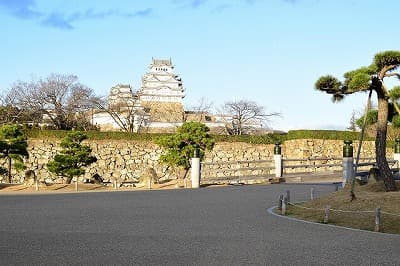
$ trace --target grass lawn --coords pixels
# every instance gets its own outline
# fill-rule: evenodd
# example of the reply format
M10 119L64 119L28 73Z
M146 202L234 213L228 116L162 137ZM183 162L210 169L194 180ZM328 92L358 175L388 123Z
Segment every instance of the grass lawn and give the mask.
M325 214L324 208L328 205L330 205L329 219L328 223L341 226L374 231L375 227L375 209L381 207L381 225L380 232L400 234L400 182L397 181L397 192L384 192L383 182L375 183L362 186L356 185L355 189L356 199L350 202L350 186L346 186L346 188L317 199L303 203L291 205L287 207L286 215L310 221L323 223Z

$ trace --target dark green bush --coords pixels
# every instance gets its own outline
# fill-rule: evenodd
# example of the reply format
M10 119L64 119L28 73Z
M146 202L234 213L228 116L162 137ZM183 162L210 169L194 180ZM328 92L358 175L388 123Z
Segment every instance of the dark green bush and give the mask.
M324 139L337 140L335 139L344 140L359 140L360 132L327 130L292 130L285 134L276 134L254 135L213 135L213 139L217 142L242 142L256 144L273 144L277 142L284 142L285 140L300 139ZM161 136L167 136L172 134L158 134L142 133L138 134L134 133L118 132L87 131L85 133L89 140L119 140L142 141L154 141ZM67 135L69 131L57 130L48 130L30 129L24 131L28 138L37 138L42 139L51 138L62 139ZM366 140L374 140L372 137L365 137Z
M347 131L327 130L293 130L288 132L288 133L285 137L286 140L295 139L320 139L341 140L358 140L360 136L360 132ZM366 136L365 135L365 140L372 140L374 139Z
M154 141L157 137L161 136L170 135L168 134L151 134L143 133L139 134L135 133L119 132L110 132L90 131L86 131L85 134L89 140L126 140L149 141ZM61 139L65 137L70 131L64 130L48 130L30 129L25 131L26 135L30 138L36 138L40 139L49 138Z

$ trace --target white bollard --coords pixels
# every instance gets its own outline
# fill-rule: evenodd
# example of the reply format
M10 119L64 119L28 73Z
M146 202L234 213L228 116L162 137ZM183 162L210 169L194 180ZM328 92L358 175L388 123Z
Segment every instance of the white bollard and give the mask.
M282 155L280 154L276 154L274 155L275 169L275 177L277 178L281 178L282 176Z
M282 176L282 172L283 166L282 162L281 145L280 147L281 143L280 142L276 142L278 143L275 143L274 151L274 155L275 173L275 177L277 178L281 178Z
M354 176L353 157L343 157L342 166L343 172L342 183L342 187L346 187L345 186L347 182L351 182L354 177Z
M354 168L353 154L353 150L352 141L348 140L344 141L345 145L343 147L343 156L342 167L343 171L342 182L342 187L345 187L346 183L348 183L352 182L355 177Z
M200 186L200 158L191 158L191 176L192 188L199 188Z

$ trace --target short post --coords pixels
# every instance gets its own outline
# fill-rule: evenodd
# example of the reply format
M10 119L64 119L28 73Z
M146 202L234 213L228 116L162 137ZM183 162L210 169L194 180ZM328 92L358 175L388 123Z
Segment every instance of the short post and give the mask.
M314 200L314 189L312 186L310 193L310 199L313 200Z
M115 177L114 182L114 189L117 190L118 188L117 184L117 180Z
M281 145L280 147L281 143L280 142L276 142L275 144L274 151L275 172L275 177L277 178L281 178L282 176L282 172L283 166L282 162Z
M278 202L278 210L282 210L282 204L284 196L282 193L279 197Z
M240 184L240 175L241 177L240 165L239 160L236 165L236 166L238 173L238 179L237 183Z
M39 186L38 182L39 182L38 178L35 178L35 190L38 191L39 191Z
M78 177L76 177L75 184L75 191L78 191Z
M278 199L278 210L282 210L282 203L284 196L285 195L281 194Z
M345 184L352 181L354 178L354 171L353 150L352 141L350 140L346 140L344 141L343 152L343 157L342 166L343 172L342 183L342 187L345 187Z
M400 160L400 137L398 137L395 139L394 154L394 159L396 162L397 169L398 168L400 168L400 164L399 166Z
M196 144L194 151L193 158L191 158L191 176L192 188L199 188L200 186L200 170L201 172L200 163L200 151L197 145Z
M151 175L148 179L148 189L152 189L152 180Z
M286 192L286 196L287 202L291 203L290 202L290 190L287 190Z
M379 232L381 228L380 224L381 226L381 209L379 206L377 209L376 207L375 214L375 231L378 232Z
M285 195L282 200L282 205L281 214L284 215L286 214L287 204L287 199Z
M328 205L327 205L324 210L325 214L323 222L326 223L330 222L329 221L329 219L330 207L332 206Z

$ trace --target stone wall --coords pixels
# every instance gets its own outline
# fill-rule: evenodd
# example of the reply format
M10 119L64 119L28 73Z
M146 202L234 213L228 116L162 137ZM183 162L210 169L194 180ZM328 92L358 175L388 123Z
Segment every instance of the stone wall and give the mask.
M184 113L184 109L182 103L170 102L161 102L153 101L151 102L147 101L143 101L142 100L141 105L144 109L148 108L150 112L150 120L153 122L181 122L183 118Z
M285 159L298 159L321 158L341 158L343 151L343 140L325 140L315 139L311 140L303 139L285 141L281 146L282 148L282 157ZM274 144L251 144L239 142L235 143L231 143L221 142L216 145L212 151L208 153L204 161L206 162L254 160L272 160L273 156ZM373 141L365 141L363 144L360 157L370 158L375 156L375 145ZM387 158L393 158L393 147L387 147ZM354 157L356 156L358 145L358 140L353 143Z
M159 164L158 160L162 150L154 144L150 142L131 142L114 140L112 141L90 141L84 142L92 148L92 154L96 156L98 160L87 168L85 176L82 176L81 179L91 177L96 174L100 175L104 180L111 181L115 179L120 180L132 180L136 179L149 167L155 168L160 177L164 176L167 178L171 173L165 171L165 167ZM46 166L47 162L53 158L62 149L59 145L59 141L50 139L46 140L30 139L28 142L29 157L25 163L27 170L34 170L35 174L42 180L49 179L56 180L57 176L49 172ZM15 182L23 181L24 173L19 172L14 178Z
M165 179L172 178L176 178L176 174L165 166L160 164L158 160L163 151L155 144L151 142L121 141L114 140L110 141L89 141L85 142L93 148L93 154L97 157L98 161L87 168L85 176L80 178L89 178L96 174L100 175L103 179L111 181L115 179L120 181L127 180L136 180L144 171L150 167L154 168L158 176ZM270 144L266 145L259 144L237 143L230 143L222 142L216 144L213 150L207 153L204 162L211 163L223 163L239 161L272 160L274 145ZM288 159L331 158L337 157L341 159L342 155L343 141L329 140L290 140L282 144L282 152L283 158ZM59 145L59 141L49 139L45 140L32 139L28 141L29 145L29 158L26 162L27 170L34 170L35 173L41 180L48 179L56 180L58 178L48 171L46 165L55 155L61 149ZM374 157L374 142L364 142L361 157ZM14 182L18 182L23 180L24 172L14 173ZM388 160L393 158L393 149L389 146L387 156ZM354 146L354 156L356 155L357 141Z

